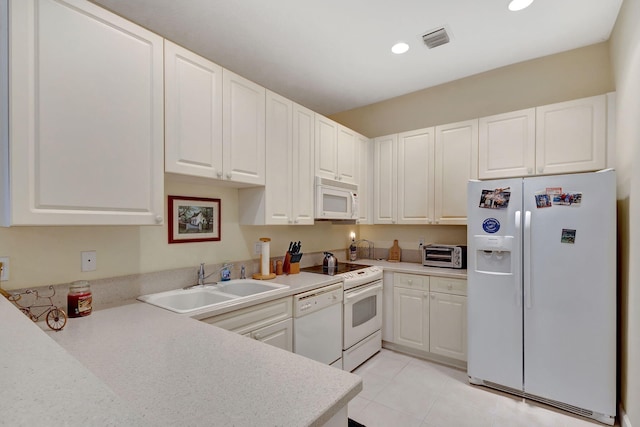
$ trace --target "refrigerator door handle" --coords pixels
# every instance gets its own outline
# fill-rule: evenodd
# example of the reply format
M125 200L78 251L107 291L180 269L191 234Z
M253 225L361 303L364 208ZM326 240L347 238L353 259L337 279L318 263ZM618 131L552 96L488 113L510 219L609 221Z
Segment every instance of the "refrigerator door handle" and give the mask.
M515 270L514 279L515 286L516 306L520 308L522 304L521 285L521 276L520 267L521 263L516 261L516 257L512 257L512 261L515 265L514 272ZM517 233L516 235L521 235L521 211L519 210L515 212L515 226Z
M524 296L526 308L532 308L531 293L531 267L530 263L531 249L531 211L525 211L524 230L524 243L523 248L524 254Z

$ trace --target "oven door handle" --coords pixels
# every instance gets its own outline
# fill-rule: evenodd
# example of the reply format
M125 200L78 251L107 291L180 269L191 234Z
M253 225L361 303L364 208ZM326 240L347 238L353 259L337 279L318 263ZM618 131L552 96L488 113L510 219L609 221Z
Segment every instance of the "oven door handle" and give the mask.
M370 293L374 293L383 289L383 287L382 283L379 283L373 286L366 286L366 289L359 291L347 293L345 293L345 303L349 302L362 296L363 295Z

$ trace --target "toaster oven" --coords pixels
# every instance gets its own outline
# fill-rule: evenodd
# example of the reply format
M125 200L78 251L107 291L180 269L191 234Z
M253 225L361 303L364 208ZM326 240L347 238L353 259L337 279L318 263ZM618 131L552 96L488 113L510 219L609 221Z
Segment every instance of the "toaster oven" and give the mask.
M422 247L422 263L424 266L437 267L442 267L458 269L466 269L467 261L467 247L460 245L430 244Z

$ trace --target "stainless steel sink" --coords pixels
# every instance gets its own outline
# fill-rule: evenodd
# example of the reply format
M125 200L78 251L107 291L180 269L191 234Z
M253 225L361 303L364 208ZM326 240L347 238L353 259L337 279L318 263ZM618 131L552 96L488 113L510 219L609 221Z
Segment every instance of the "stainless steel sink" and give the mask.
M187 289L182 289L140 296L138 300L178 313L191 313L208 309L213 310L222 306L227 306L246 301L260 298L270 293L274 293L290 286L249 279L237 279L220 283Z

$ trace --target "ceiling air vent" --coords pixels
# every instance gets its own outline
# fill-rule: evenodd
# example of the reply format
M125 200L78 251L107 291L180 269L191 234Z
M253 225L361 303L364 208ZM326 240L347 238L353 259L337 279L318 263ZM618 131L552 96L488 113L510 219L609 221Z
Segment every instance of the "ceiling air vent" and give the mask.
M429 32L423 35L422 38L426 46L430 49L449 43L450 39L444 27Z

